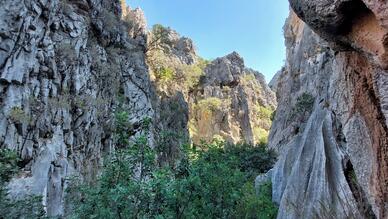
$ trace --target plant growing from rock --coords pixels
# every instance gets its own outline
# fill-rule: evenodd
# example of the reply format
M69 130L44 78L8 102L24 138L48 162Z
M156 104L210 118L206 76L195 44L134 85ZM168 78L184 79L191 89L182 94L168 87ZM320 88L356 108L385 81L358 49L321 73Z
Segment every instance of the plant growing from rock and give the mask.
M312 110L314 105L315 99L316 98L309 93L305 92L297 98L297 101L294 107L293 108L289 118L289 120L291 120L298 116L303 116L308 113L311 113Z
M161 50L167 52L168 52L172 43L169 38L169 35L170 29L165 27L164 26L159 24L155 24L152 28L150 36L148 39L147 46L147 53L154 50Z
M23 109L19 107L13 107L10 112L9 117L13 122L20 124L29 124L31 121L31 117L25 113Z

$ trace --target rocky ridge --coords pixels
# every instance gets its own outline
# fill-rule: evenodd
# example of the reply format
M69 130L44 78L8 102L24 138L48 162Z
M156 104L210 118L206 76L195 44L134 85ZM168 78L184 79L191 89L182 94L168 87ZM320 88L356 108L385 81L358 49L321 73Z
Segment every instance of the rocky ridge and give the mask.
M266 140L271 124L271 114L276 106L275 95L268 87L262 74L251 69L245 67L243 58L235 52L210 62L200 58L196 53L194 44L189 38L181 37L174 30L164 27L166 44L164 48L150 52L148 58L151 69L151 77L155 83L159 95L165 97L180 95L179 103L170 105L176 105L177 111L182 111L178 106L184 106L183 102L187 103L189 113L185 117L188 122L188 130L192 141L197 144L204 140L209 143L215 139L235 143L243 141L253 143L258 143ZM171 119L175 121L181 120L176 118L177 114L171 109L167 107L167 112L160 113L169 120L169 115L173 115ZM186 130L181 128L176 130Z

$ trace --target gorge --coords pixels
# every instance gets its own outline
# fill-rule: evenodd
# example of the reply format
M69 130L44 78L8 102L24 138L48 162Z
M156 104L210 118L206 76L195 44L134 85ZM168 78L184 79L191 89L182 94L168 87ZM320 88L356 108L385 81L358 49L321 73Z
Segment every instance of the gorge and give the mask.
M262 74L246 66L242 57L236 51L210 61L198 56L193 41L168 27L156 25L149 29L142 10L129 8L123 0L2 0L0 11L0 180L0 218L56 217L61 218L264 218L374 218L383 219L388 217L388 95L387 91L388 79L388 2L376 0L290 0L290 14L284 27L284 33L287 56L284 66L267 85ZM21 200L33 197L19 209L13 200ZM253 186L257 174L255 193Z

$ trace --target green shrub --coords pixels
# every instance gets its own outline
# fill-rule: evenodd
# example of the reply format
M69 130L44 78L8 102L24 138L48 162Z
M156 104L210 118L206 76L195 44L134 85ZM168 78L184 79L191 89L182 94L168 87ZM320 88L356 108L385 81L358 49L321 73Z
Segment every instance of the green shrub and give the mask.
M297 102L295 106L294 111L297 113L309 112L312 110L314 103L315 99L311 94L307 93L303 93L302 95L297 98Z
M267 144L268 141L269 131L266 130L260 127L257 126L253 128L253 132L254 136L256 142L261 143Z
M287 119L291 120L298 116L303 115L305 115L305 113L310 113L312 110L314 105L315 99L315 97L310 94L305 92L297 98L297 101L294 107L293 108L289 118Z
M187 153L175 169L168 167L156 168L153 161L154 153L146 147L146 140L142 139L127 149L119 150L106 160L101 176L95 186L85 185L71 189L81 194L78 199L72 201L75 205L74 217L79 218L187 218L251 218L257 215L266 216L262 218L276 218L276 207L271 201L270 192L267 191L256 197L253 187L253 177L268 170L275 160L275 154L261 146L256 147L247 144L231 145L225 145L221 143L210 144L199 146L204 150L193 150L186 147L181 149ZM146 170L142 178L135 172L140 167L136 163ZM145 163L143 158L147 158Z
M258 196L253 185L247 182L243 189L243 194L242 198L239 202L238 209L238 214L237 218L248 218L267 219L276 218L278 209L276 205L273 204L272 199L272 187L271 183L267 183L261 186L260 191Z
M255 108L257 115L259 118L260 119L271 120L272 115L274 110L270 107L260 106L262 105L259 105L255 106Z
M222 100L216 97L210 97L199 101L195 106L196 110L201 111L208 111L213 112L219 110L222 104Z
M150 36L148 37L147 48L147 52L155 50L161 50L167 52L168 52L170 47L172 44L171 39L170 41L169 35L170 29L163 26L164 25L159 24L155 24L152 28Z
M174 79L175 73L173 69L168 67L162 67L156 71L155 74L155 75L157 79L158 80L165 83L167 82L171 82Z

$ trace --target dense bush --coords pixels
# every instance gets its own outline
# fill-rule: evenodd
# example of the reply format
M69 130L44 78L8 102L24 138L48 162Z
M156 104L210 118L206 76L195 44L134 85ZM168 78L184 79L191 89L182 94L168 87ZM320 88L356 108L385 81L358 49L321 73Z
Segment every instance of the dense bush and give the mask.
M266 192L260 192L261 196L257 196L253 187L253 178L258 174L267 171L273 164L275 160L275 154L261 145L255 147L247 144L226 144L217 142L193 147L182 147L183 157L174 167L168 166L156 168L155 152L148 146L146 137L141 137L133 143L128 143L127 147L113 153L107 158L101 175L96 183L81 183L74 181L69 190L69 194L74 193L78 195L69 195L74 206L74 218L224 218L275 218L277 209L271 201L270 187ZM121 126L125 125L125 117L123 113L117 118L122 122L118 122L119 130L126 131Z

